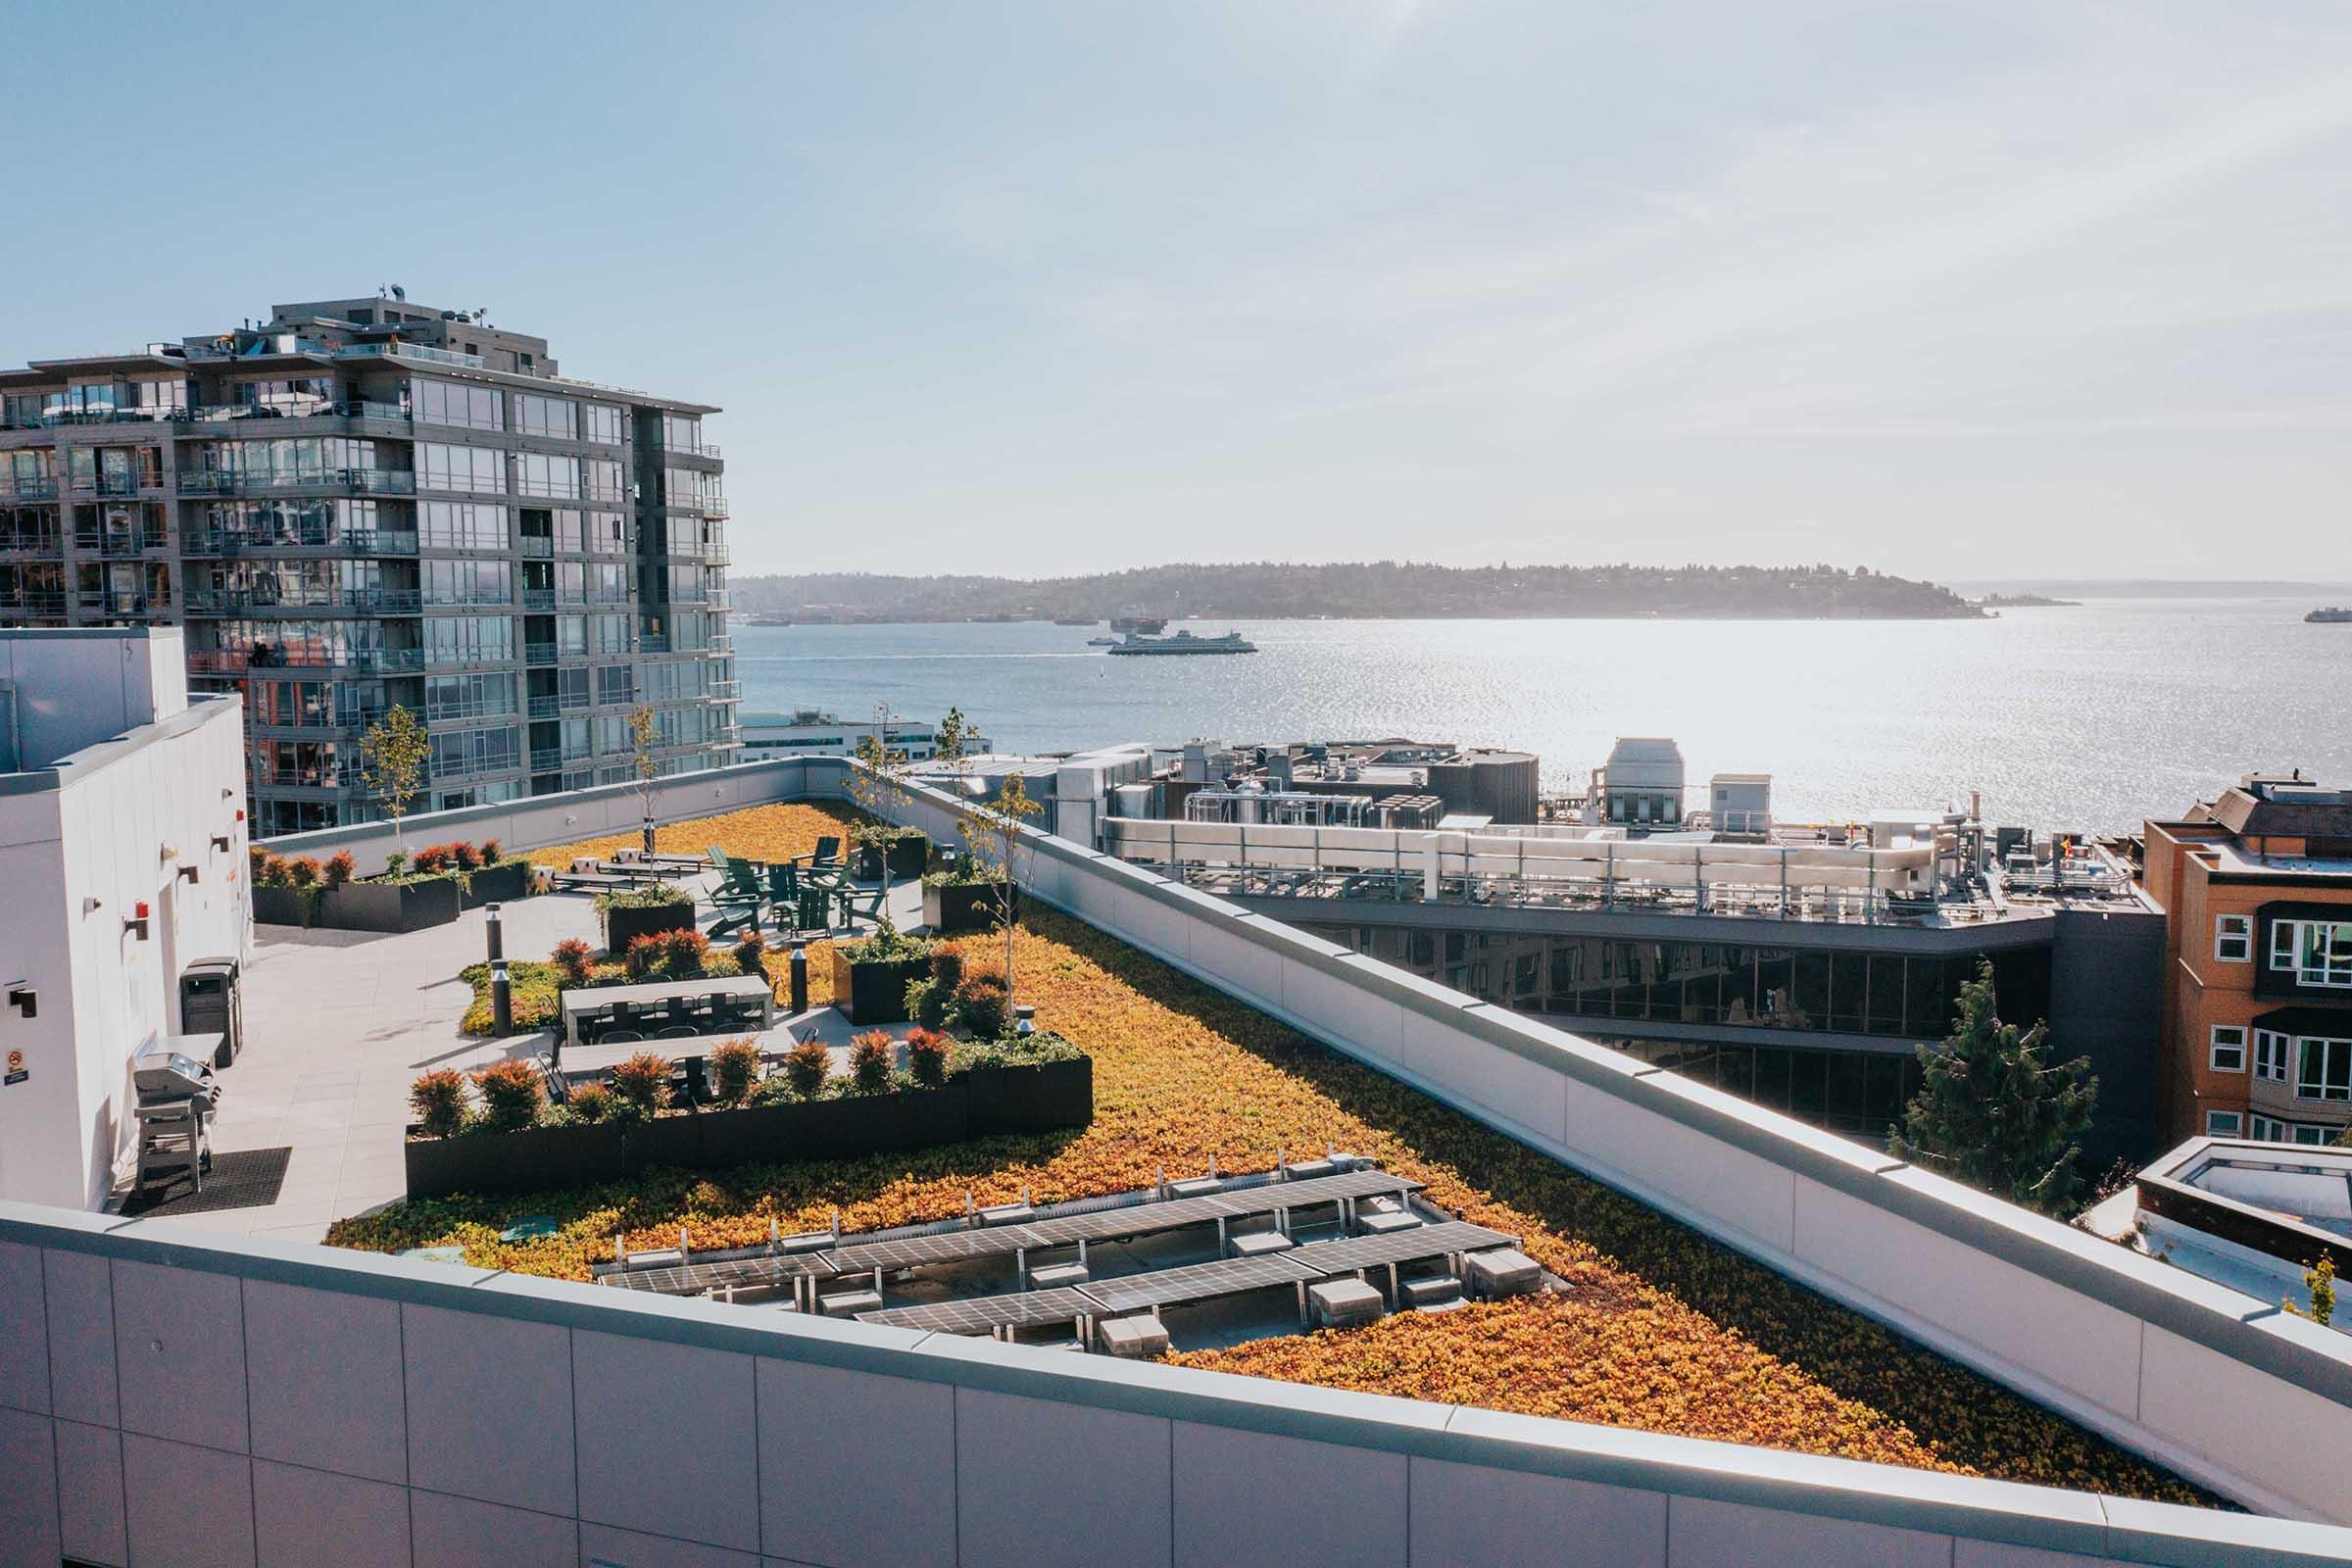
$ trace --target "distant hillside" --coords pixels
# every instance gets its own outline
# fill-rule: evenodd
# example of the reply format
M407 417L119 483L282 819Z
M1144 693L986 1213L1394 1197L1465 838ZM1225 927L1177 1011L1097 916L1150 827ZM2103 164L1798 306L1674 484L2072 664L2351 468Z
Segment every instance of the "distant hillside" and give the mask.
M1945 588L1857 568L1792 567L1498 566L1466 568L1383 561L1363 564L1175 564L1080 577L1028 581L977 576L911 577L862 573L735 577L730 587L737 612L799 621L916 621L1108 617L1133 614L1228 618L1521 618L1650 616L1690 618L1968 618L1982 612Z

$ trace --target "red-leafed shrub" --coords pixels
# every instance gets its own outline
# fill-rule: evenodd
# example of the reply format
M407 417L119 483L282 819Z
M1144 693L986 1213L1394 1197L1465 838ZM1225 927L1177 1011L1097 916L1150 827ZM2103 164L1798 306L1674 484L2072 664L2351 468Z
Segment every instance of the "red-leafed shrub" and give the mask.
M760 1063L760 1054L757 1042L748 1036L726 1040L710 1051L711 1088L720 1103L731 1106L742 1104L749 1097L757 1080Z
M628 979L634 983L650 980L666 954L666 945L660 933L640 933L631 939L623 955L623 966Z
M878 1094L888 1091L895 1058L895 1040L886 1030L870 1030L854 1036L851 1044L850 1064L853 1083L859 1094Z
M613 1092L624 1102L641 1114L649 1116L668 1104L671 1064L667 1058L655 1052L643 1052L629 1057L612 1068L611 1079Z
M482 1067L473 1076L483 1103L485 1120L493 1131L511 1131L531 1126L537 1121L544 1102L544 1090L539 1071L528 1061L510 1058Z
M412 1084L411 1106L419 1127L428 1137L442 1138L454 1136L463 1129L467 1114L467 1081L465 1074L453 1068L436 1068L419 1075Z
M950 1036L931 1028L915 1028L906 1037L910 1072L917 1082L927 1087L938 1087L944 1084L953 1059L954 1042Z
M571 937L558 944L551 952L551 960L564 983L575 986L583 985L588 981L594 951L585 940Z
M784 1066L787 1079L794 1093L804 1100L813 1099L822 1092L830 1073L831 1061L829 1050L820 1040L812 1036L797 1043L785 1055Z
M322 878L325 886L331 889L342 887L351 880L356 873L356 862L349 851L340 851L326 860L322 868Z

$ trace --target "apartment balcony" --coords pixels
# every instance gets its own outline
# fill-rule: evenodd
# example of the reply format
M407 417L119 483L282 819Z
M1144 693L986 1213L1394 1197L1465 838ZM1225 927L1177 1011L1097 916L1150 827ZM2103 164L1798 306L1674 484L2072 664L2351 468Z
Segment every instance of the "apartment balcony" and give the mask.
M170 616L172 607L168 599L152 600L144 593L100 590L76 592L75 608L82 613L115 616Z
M485 365L483 357L420 345L401 343L368 343L347 345L334 351L333 357L339 360L370 358L401 358L480 370Z
M261 670L297 670L309 672L400 673L419 672L425 667L423 649L365 649L340 652L272 647L250 649L198 649L187 654L191 672L238 675Z
M557 602L555 589L549 588L524 588L519 590L519 602L525 610L554 611Z
M528 667L554 666L559 661L558 645L553 642L528 642L523 647L524 662Z
M163 483L160 473L140 474L99 474L74 475L70 482L71 491L77 495L94 495L105 498L133 498L143 490L161 489Z
M380 495L414 495L417 486L414 470L379 468L321 469L279 472L270 470L227 472L204 470L183 471L177 475L177 492L184 496L225 496L272 493L285 490L316 489Z
M721 701L738 701L741 695L741 683L736 678L710 682L709 694L711 698Z
M431 761L430 776L436 780L496 775L510 771L519 765L517 760L511 758L436 757Z
M64 541L61 534L0 534L0 555L62 558Z
M640 635L638 652L646 654L665 654L671 652L671 640L668 634L649 632Z
M59 484L54 476L10 479L0 475L0 501L32 502L57 500L59 494Z
M90 409L80 410L47 409L33 415L13 415L0 416L0 428L28 429L47 429L65 426L170 422L186 418L186 410L138 407L123 409Z
M190 613L259 615L356 612L388 615L413 615L421 612L421 596L418 590L387 589L327 590L288 600L272 590L190 587L185 594L185 605Z
M519 538L519 555L525 559L552 559L554 552L554 540L550 536L525 534Z
M76 532L74 545L78 553L117 557L135 556L146 550L164 551L168 546L167 535L117 530L104 532Z
M331 419L366 419L406 424L410 422L410 412L403 404L365 400L336 401L318 400L297 400L271 403L247 403L200 406L174 417L182 424L209 424L228 422Z

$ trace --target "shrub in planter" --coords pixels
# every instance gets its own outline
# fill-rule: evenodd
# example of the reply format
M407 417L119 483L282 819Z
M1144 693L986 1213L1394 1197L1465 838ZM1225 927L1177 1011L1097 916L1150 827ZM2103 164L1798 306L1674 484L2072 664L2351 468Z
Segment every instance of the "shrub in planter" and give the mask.
M659 939L662 950L662 968L664 975L673 978L699 978L706 973L712 947L707 936L691 927L664 932Z
M729 1106L741 1105L748 1099L757 1080L760 1062L760 1054L757 1043L748 1036L724 1041L710 1053L712 1090L719 1103Z
M595 901L603 925L607 951L616 953L624 952L636 935L694 927L694 896L683 888L667 884L655 885L600 894Z
M405 873L409 866L411 858L406 852L397 850L386 855L385 870L380 874L383 879L397 879Z
M416 852L411 864L416 874L435 874L449 869L451 865L451 853L448 846L428 846ZM390 876L398 874L388 867L386 875Z
M480 864L485 867L496 865L502 862L503 851L500 842L496 839L486 839L479 845L479 855Z
M593 951L584 939L572 938L559 943L551 953L551 960L558 972L563 984L570 986L585 986L590 979Z
M614 1096L602 1082L591 1081L574 1086L569 1091L564 1106L565 1113L572 1122L593 1125L609 1119L614 1111Z
M666 944L662 936L654 933L641 933L630 940L623 954L623 968L630 982L643 982L651 979L658 965L666 955Z
M325 861L322 870L322 878L325 886L330 890L339 888L351 881L356 872L356 862L349 851L339 851Z
M920 1027L909 1032L906 1038L910 1070L917 1083L935 1089L945 1084L952 1063L954 1044L950 1037L930 1027Z
M510 1059L484 1066L473 1076L483 1103L484 1122L491 1131L506 1132L529 1127L538 1121L545 1098L539 1073L528 1061Z
M413 1082L410 1102L419 1127L428 1137L445 1138L454 1136L464 1128L467 1113L466 1081L465 1074L453 1068L437 1068L421 1074Z
M906 1014L927 1029L936 1030L944 1029L948 1022L952 994L936 979L924 978L909 982L906 994Z
M944 992L952 995L964 977L964 961L962 953L955 945L942 945L933 951L929 959L929 972Z
M766 977L765 959L766 950L764 939L757 933L749 933L738 941L730 952L742 974Z
M649 1117L668 1104L670 1066L669 1059L655 1052L642 1052L627 1058L612 1069L611 1079L612 1091L622 1103L641 1115Z
M288 885L305 889L317 886L320 879L321 869L317 859L310 857L301 857L285 862Z
M259 883L264 866L271 858L270 853L261 844L249 844L248 854L249 859L249 878Z
M285 887L291 885L289 864L285 859L273 854L265 853L258 865L255 878L258 885L271 887Z
M956 1019L977 1040L988 1041L997 1039L1005 1033L1009 1022L1008 990L1003 976L991 972L969 975L956 990L955 1011Z
M851 1043L850 1063L853 1084L858 1094L876 1095L888 1092L894 1064L894 1039L887 1031L877 1029L856 1034Z
M784 1056L785 1077L793 1093L803 1100L813 1099L822 1092L830 1071L830 1054L822 1042L812 1036L796 1044Z
M448 846L452 861L458 870L467 872L478 869L482 863L480 854L472 844L463 841L457 841Z

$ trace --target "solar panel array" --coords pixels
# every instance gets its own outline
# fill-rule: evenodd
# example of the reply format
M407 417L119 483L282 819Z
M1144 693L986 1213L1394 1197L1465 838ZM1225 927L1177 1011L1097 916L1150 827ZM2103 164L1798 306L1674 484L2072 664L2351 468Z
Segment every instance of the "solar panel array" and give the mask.
M1519 1238L1467 1222L1451 1221L1387 1233L1333 1240L1298 1248L1285 1255L1321 1276L1516 1244Z
M600 1275L600 1283L667 1295L695 1295L728 1286L779 1285L801 1275L829 1276L1008 1256L1019 1250L1088 1242L1121 1241L1154 1233L1377 1196L1396 1196L1417 1190L1424 1184L1369 1168L1326 1177L1270 1183L1194 1198L1152 1201L1012 1225L957 1229L909 1237L863 1242L845 1241L838 1249L797 1253L761 1254L661 1269L612 1271Z

